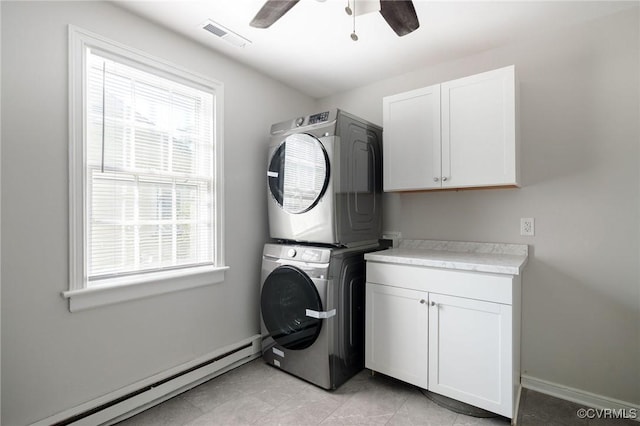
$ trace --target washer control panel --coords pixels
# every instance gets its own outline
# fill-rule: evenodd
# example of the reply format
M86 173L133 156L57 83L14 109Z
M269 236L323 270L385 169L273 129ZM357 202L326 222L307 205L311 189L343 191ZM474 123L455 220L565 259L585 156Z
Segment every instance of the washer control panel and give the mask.
M270 259L291 260L313 264L327 264L330 260L333 249L328 247L308 246L293 244L289 245L272 243L267 243L264 247L263 256Z
M323 260L323 255L324 251L320 249L304 249L300 254L299 259L308 262L322 262Z

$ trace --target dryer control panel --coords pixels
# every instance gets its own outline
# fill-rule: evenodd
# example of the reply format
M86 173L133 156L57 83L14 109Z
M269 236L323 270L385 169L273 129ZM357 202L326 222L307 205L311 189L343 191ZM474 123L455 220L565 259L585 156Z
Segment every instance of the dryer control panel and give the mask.
M310 125L314 124L328 121L329 115L329 110L324 112L312 115L309 116L308 123L306 124Z
M338 108L305 116L299 116L289 120L274 124L271 127L271 135L278 135L301 131L301 129L310 126L321 126L326 123L328 129L326 130L333 132L329 127L332 125L329 123L336 122L339 112Z

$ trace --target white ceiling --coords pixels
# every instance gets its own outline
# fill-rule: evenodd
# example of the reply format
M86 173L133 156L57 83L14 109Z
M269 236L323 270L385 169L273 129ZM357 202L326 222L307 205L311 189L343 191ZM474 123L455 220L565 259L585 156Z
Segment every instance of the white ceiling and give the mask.
M318 98L364 85L426 66L458 58L561 27L578 23L637 6L637 2L607 1L437 1L413 0L421 28L408 35L399 38L388 26L380 14L376 11L357 16L355 24L359 39L356 43L350 39L354 20L344 10L348 0L302 0L267 30L252 28L248 24L266 0L150 1L115 1L118 5L204 44L212 49L253 67L313 97ZM201 24L210 19L252 41L245 48L238 48L201 29ZM356 11L376 9L377 2L358 0Z

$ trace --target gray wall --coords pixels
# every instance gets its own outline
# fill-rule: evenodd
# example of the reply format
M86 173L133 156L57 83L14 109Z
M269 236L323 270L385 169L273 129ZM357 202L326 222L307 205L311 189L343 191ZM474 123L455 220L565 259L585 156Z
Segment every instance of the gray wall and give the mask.
M404 237L453 240L525 243L531 246L531 257L523 277L522 365L523 374L558 384L633 403L640 404L640 258L639 55L639 17L637 8L564 31L544 35L456 61L414 71L408 74L320 100L322 107L338 106L377 123L382 123L381 97L515 63L520 83L522 161L521 168L524 186L520 189L425 193L385 194L384 230L402 231ZM518 220L522 217L535 217L536 237L520 237Z
M2 189L2 416L2 425L26 425L259 333L258 293L261 251L266 236L264 177L267 137L271 123L314 110L314 100L239 64L109 4L100 2L2 2ZM225 167L226 261L231 268L223 284L174 293L71 314L60 293L68 288L68 143L67 24L74 24L223 82L225 86Z

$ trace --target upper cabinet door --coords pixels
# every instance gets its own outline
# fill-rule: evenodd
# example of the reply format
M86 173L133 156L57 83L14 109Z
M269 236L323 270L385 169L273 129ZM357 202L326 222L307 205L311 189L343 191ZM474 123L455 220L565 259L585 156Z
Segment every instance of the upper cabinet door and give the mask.
M450 188L508 185L518 186L517 167L516 114L515 89L515 74L514 65L441 84L442 94L442 188Z
M384 191L403 191L440 188L441 164L440 103L440 85L435 85L383 98L383 183Z

